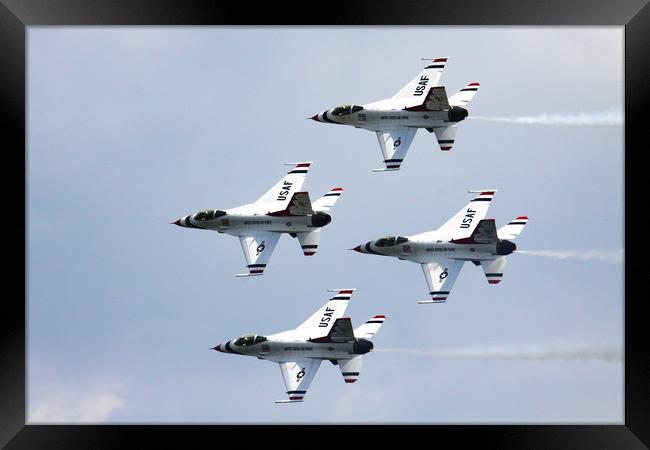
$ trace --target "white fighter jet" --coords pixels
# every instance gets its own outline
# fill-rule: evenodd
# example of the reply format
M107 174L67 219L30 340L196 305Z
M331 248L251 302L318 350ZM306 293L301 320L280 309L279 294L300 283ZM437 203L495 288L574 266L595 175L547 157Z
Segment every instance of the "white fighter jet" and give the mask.
M315 255L320 239L321 229L331 222L331 216L327 213L334 205L344 190L339 187L333 188L322 197L312 203L308 193L300 191L312 162L286 163L295 167L261 197L253 203L226 210L207 209L179 219L172 223L182 227L212 230L222 233L238 236L247 262L248 273L236 275L241 277L262 275L282 233L286 233L298 240L305 256Z
M436 135L441 150L447 151L452 148L458 128L458 124L468 116L467 105L476 93L480 83L472 82L448 99L445 87L437 85L448 58L438 57L431 60L424 70L392 97L364 105L341 105L315 115L311 119L320 122L347 125L369 130L375 132L384 157L385 168L375 169L376 172L399 170L414 136L420 127Z
M515 242L510 241L519 235L528 221L528 217L520 215L497 231L494 219L485 219L491 201L496 190L469 191L478 194L474 199L437 230L409 236L387 236L351 249L361 253L395 257L420 264L427 282L431 298L417 303L445 303L465 261L470 261L477 266L481 266L489 284L496 284L501 281L506 265L506 257L517 249Z
M287 403L302 402L305 395L323 360L327 360L338 366L346 383L354 383L358 379L362 366L362 356L372 350L374 346L370 340L378 331L386 317L382 315L375 316L353 330L350 318L343 316L351 296L355 288L327 290L336 293L326 304L295 329L267 336L248 334L216 346L212 349L221 352L252 356L279 364L286 387L288 399L276 401L276 403Z

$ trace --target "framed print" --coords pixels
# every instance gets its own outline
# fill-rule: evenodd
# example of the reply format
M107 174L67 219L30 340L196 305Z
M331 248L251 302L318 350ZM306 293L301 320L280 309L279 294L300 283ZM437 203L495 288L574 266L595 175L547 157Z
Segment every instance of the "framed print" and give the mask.
M637 264L631 264L625 243L639 234L640 164L634 164L647 92L647 34L650 9L645 2L552 4L542 10L535 2L461 2L447 7L426 3L360 3L288 17L277 6L163 2L4 2L1 8L3 69L2 102L11 159L25 175L21 221L10 203L6 223L23 237L23 296L7 295L3 326L3 424L0 440L8 448L110 446L134 437L200 445L229 432L262 431L272 439L295 430L304 435L389 424L389 431L441 436L492 448L643 448L648 445L647 334Z

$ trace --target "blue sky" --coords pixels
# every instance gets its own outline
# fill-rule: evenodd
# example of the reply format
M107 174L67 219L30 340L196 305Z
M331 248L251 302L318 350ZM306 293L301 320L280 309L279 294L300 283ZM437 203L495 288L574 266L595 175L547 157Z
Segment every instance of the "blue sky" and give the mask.
M28 320L28 419L33 422L190 423L392 422L447 423L623 423L623 266L620 262L563 260L513 254L501 284L488 286L481 270L466 264L446 305L418 305L428 291L419 265L349 252L356 245L386 234L412 234L437 228L471 199L467 189L498 189L488 215L501 225L522 213L531 220L517 242L520 250L618 251L623 248L623 128L526 125L469 120L461 124L453 151L441 153L433 136L418 131L400 172L372 173L382 160L372 132L317 123L305 118L340 103L366 103L393 95L422 69L422 57L450 56L441 81L451 94L474 80L482 84L470 107L470 116L523 116L623 109L623 29L619 27L370 27L28 28L27 280ZM337 368L324 363L302 405L275 405L285 391L279 367L272 363L217 353L208 348L247 332L269 334L295 327L326 301L328 288L357 287L347 311L356 325L374 314L388 315L357 383L346 386ZM337 184L345 188L315 257L304 258L296 241L282 236L264 277L237 279L246 265L237 238L169 225L177 218L204 208L228 208L254 201L283 175L286 161L314 160L304 187L315 199ZM592 356L614 351L614 359Z

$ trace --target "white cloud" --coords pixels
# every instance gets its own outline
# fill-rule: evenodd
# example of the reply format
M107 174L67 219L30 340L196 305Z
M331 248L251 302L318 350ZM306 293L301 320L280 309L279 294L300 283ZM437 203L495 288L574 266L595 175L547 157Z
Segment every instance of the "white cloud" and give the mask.
M34 406L29 408L29 422L48 423L77 423L81 422L90 423L104 422L114 412L124 406L124 401L115 391L101 388L84 389L76 387L58 385L48 390L42 392L34 402Z

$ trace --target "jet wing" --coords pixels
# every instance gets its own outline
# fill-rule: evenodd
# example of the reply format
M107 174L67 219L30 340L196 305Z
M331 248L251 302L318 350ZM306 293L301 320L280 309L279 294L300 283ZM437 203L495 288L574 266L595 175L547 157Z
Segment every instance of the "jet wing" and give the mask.
M418 128L404 127L394 127L375 132L384 158L385 168L381 169L374 169L375 172L382 171L399 170L416 132Z
M351 296L355 289L339 289L337 290L331 290L337 293L323 306L299 326L295 329L301 331L310 338L315 338L324 336L328 334L334 322L344 314Z
M447 57L439 57L433 59L418 75L393 96L393 98L403 98L407 99L420 98L428 92L429 88L437 85L441 77L444 68L448 59Z
M286 208L294 193L301 191L302 186L305 180L307 174L312 163L310 162L301 162L297 163L287 163L294 166L289 172L260 198L254 203L259 203L268 204L271 211L282 210Z
M474 229L481 220L485 218L494 194L496 190L488 191L471 191L479 194L449 220L434 232L438 236L443 236L452 239L458 239L471 236Z
M276 401L276 403L284 403L301 402L307 391L319 368L322 360L314 359L300 359L298 360L279 363L286 387L286 392L288 396L287 400Z
M431 300L420 301L417 303L436 303L445 302L462 268L464 261L460 260L453 260L444 258L434 262L421 264L422 269L430 291Z
M247 263L249 273L245 274L239 274L236 276L249 276L262 275L280 237L280 233L276 233L267 231L261 231L253 235L243 236L239 236L240 241Z

